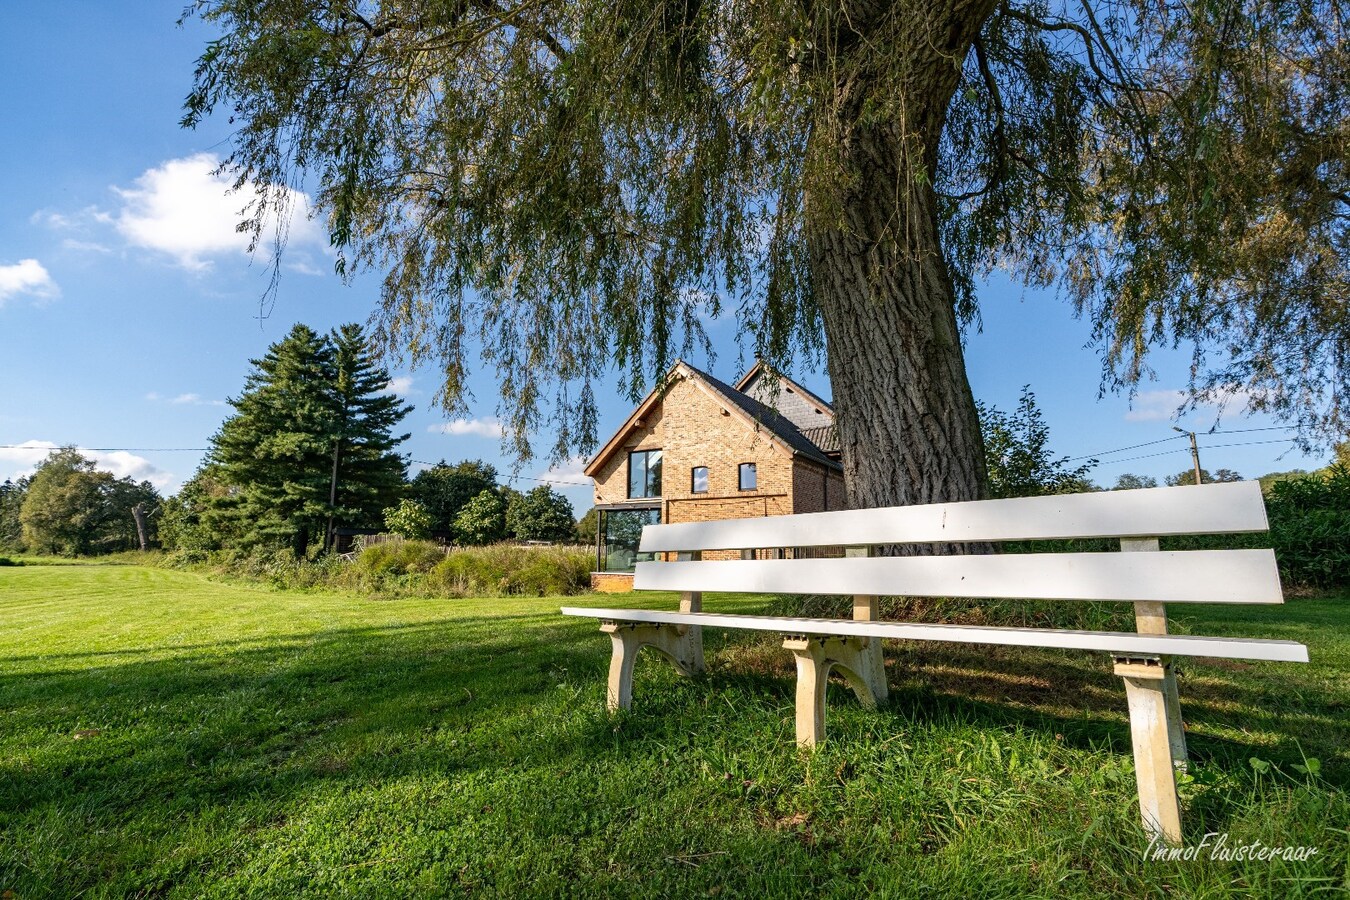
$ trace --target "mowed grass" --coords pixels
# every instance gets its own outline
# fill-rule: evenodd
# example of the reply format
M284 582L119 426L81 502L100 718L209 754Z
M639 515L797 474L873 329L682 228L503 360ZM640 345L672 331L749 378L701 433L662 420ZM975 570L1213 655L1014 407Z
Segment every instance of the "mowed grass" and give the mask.
M881 711L864 711L842 687L832 687L828 744L812 755L794 746L792 657L771 638L708 632L709 675L683 680L654 656L639 661L634 712L613 718L602 713L609 643L592 622L559 617L557 607L579 598L379 601L339 594L283 592L139 566L0 567L0 896L29 897L453 896L851 897L1344 895L1350 820L1350 599L1298 599L1278 608L1186 610L1180 624L1191 632L1289 638L1310 644L1312 665L1186 662L1181 682L1195 778L1184 786L1187 842L1227 832L1229 844L1316 845L1310 861L1144 860L1122 688L1103 656L932 645L887 646L892 699ZM670 606L670 596L580 598L594 605ZM756 611L766 598L711 596L707 609Z

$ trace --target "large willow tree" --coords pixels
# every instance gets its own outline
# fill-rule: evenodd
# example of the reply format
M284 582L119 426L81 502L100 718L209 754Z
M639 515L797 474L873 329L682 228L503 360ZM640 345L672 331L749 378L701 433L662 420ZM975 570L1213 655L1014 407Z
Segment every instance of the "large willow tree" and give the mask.
M192 126L219 108L237 127L227 169L269 189L251 222L285 211L286 185L315 184L344 273L372 267L386 273L377 319L385 346L443 368L445 406L459 409L475 353L498 371L504 410L522 455L532 432L556 433L555 456L595 446L593 383L615 362L630 392L661 373L675 355L708 343L699 321L731 303L754 351L786 369L824 353L835 395L850 501L859 506L976 498L986 489L979 428L963 359L961 330L977 320L976 279L999 267L1033 285L1060 287L1096 328L1108 386L1131 386L1147 373L1148 348L1171 343L1194 348L1193 398L1233 394L1297 423L1310 441L1344 430L1341 404L1347 384L1347 86L1346 10L1338 0L893 0L202 0L194 11L221 30L201 58L184 122Z

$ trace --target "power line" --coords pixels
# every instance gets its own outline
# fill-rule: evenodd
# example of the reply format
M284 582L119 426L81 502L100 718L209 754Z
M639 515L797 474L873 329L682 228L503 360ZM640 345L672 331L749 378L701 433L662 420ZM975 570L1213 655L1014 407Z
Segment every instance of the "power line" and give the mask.
M1152 441L1109 450L1100 451L1066 459L1065 463L1095 458L1155 445L1182 438L1184 433ZM1288 431L1285 425L1242 429L1229 429L1206 432L1196 432L1197 436L1208 435L1240 434L1278 430ZM1291 438L1287 440L1238 444L1206 445L1207 449L1237 446L1247 446L1253 443L1275 443L1292 442L1298 439ZM1176 451L1165 451L1167 452L1133 457L1127 460L1107 460L1112 463L1152 457Z
M512 481L517 480L527 480L549 484L561 485L571 487L584 487L588 484L579 482L540 478L520 475L506 476L499 475L497 480L508 484ZM410 462L435 467L443 464L444 460L435 463L424 460L410 459Z
M1197 432L1197 434L1235 434L1242 433L1259 432L1275 430L1289 430L1284 426L1271 426L1267 427L1240 429L1225 429L1208 432Z
M1092 453L1077 457L1072 458L1064 461L1069 462L1098 457L1154 445L1178 439L1180 435L1174 435L1166 438L1120 448Z
M1217 445L1207 445L1204 449L1218 449L1268 444L1293 443L1297 439L1283 439L1278 440L1241 442ZM1170 455L1181 452L1189 452L1189 448L1184 447L1172 450L1121 459L1110 460L1109 463L1113 464Z
M206 452L211 448L136 448L86 447L74 445L61 445L64 446L73 446L77 450L95 452ZM506 484L516 480L528 480L548 484L560 485L570 487L586 487L586 483L580 482L541 478L519 475L512 476L499 476L498 480ZM0 449L11 449L49 451L63 449L59 446L54 447L27 445L0 444ZM430 466L435 466L441 464L423 460L410 459L409 462Z

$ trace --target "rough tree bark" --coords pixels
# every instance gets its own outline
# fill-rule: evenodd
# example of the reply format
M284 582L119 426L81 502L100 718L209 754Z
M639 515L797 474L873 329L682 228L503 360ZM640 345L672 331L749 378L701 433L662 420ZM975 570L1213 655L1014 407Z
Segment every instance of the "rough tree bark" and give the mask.
M854 176L842 193L818 203L807 197L808 243L814 288L824 323L848 500L853 508L980 499L986 494L987 477L977 413L966 373L955 309L955 293L940 242L936 196L931 180L947 105L960 80L960 64L994 3L953 1L931 3L913 11L896 50L908 61L905 122L866 123L861 80L846 83L824 108L816 133L837 142L845 169Z

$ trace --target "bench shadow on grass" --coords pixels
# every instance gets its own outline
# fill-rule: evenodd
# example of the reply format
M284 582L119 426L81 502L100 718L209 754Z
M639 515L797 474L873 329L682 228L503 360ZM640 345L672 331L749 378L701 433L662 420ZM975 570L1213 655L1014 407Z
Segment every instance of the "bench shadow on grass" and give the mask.
M1089 750L1108 743L1117 753L1130 754L1131 742L1123 683L1102 655L949 644L886 644L886 664L891 697L879 715L895 715L898 729L907 721L932 721L955 715L968 722L998 729L1021 725L1059 735L1068 746ZM1344 699L1304 677L1304 667L1251 666L1209 659L1179 661L1179 689L1191 759L1244 767L1253 755L1287 769L1311 756L1323 761L1322 779L1340 788L1350 788L1350 722ZM728 661L713 668L729 678L740 668L762 679L759 689L780 685L785 701L791 703L794 672L791 655L777 646L759 642L726 645ZM855 702L838 676L831 674L830 707Z

